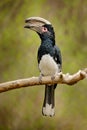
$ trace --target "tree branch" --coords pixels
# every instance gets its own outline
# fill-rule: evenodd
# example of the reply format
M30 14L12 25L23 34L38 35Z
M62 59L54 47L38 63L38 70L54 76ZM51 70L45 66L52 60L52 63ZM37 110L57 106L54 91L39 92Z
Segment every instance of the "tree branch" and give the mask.
M25 87L28 87L37 85L52 84L56 83L59 84L63 84L72 85L85 78L87 78L87 68L86 68L82 70L80 70L76 73L72 75L68 74L70 73L64 74L61 72L54 76L54 80L51 76L42 77L41 81L40 82L39 77L35 77L23 79L15 80L16 81L11 81L3 83L0 84L0 93L3 92L8 91L14 89Z

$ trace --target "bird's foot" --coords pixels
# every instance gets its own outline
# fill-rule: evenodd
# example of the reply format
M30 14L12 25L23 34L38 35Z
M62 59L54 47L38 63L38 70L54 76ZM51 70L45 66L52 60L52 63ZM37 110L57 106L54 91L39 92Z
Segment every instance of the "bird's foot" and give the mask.
M51 80L54 80L55 79L55 75L52 75L51 78Z
M42 79L43 75L41 74L40 73L39 79L39 83L42 83Z
M57 75L58 77L58 73L56 73L51 76L51 80L54 80Z

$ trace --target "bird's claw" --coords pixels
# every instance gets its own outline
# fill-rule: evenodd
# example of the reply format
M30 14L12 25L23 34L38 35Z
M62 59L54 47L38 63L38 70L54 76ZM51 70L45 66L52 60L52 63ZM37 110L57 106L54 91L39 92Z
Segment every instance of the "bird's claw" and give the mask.
M42 79L43 75L41 74L40 73L39 79L39 83L43 82L42 81Z
M54 80L55 79L55 75L52 75L51 78L51 80Z

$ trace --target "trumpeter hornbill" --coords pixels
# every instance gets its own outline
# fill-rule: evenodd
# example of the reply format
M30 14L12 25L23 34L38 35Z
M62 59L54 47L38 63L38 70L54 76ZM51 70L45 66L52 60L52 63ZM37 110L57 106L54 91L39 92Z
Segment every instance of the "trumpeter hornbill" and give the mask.
M41 40L41 44L38 50L38 54L37 56L39 69L41 73L42 76L48 76L48 75L53 77L56 74L61 71L62 62L61 57L61 53L59 49L55 44L55 35L54 30L50 22L45 19L44 19L40 17L30 17L25 20L26 25L23 27L28 28L37 32L40 37ZM45 96L43 104L42 113L43 115L48 116L53 116L55 112L54 111L54 104L55 106L54 99L54 92L57 85L57 84L52 85L50 84L45 86Z

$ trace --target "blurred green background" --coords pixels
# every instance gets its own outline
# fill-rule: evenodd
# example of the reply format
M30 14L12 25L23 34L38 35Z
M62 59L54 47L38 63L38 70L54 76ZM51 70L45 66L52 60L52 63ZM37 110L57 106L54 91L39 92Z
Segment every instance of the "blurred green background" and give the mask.
M37 60L37 51L40 44L40 40L38 36L35 32L25 29L24 28L25 23L24 22L25 19L32 16L39 16L44 18L50 21L53 25L55 30L56 36L56 42L61 50L63 61L63 72L65 73L70 72L71 74L76 72L80 69L87 67L87 0L72 0L74 1L66 0L56 0L52 1L48 0L31 0L33 1L25 0L1 0L0 3L0 82L4 82L22 78L25 78L39 75ZM0 94L0 130L78 130L87 130L87 81L83 80L73 86L59 85L56 90L56 102L55 115L53 118L47 117L43 117L41 113L42 106L44 94L44 87L39 86L35 87L24 88L3 93Z

